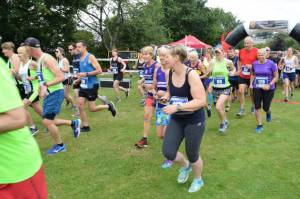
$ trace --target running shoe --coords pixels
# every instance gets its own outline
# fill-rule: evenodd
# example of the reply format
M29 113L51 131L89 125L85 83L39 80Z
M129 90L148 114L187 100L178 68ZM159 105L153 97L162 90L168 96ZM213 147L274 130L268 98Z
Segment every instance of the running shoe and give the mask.
M117 116L116 115L116 109L114 104L112 103L114 102L109 102L108 105L109 106L108 111L110 111L113 117Z
M146 148L148 146L147 139L145 138L143 138L134 145L138 148Z
M104 96L98 95L98 98L102 103L107 104L108 104L108 101L106 96Z
M230 106L228 104L225 108L225 112L229 112L230 108Z
M253 115L255 112L255 110L253 106L251 106L250 110Z
M256 133L261 133L263 129L263 125L257 125L256 130L255 128Z
M177 181L179 184L183 184L184 183L188 180L189 174L192 170L192 168L190 164L188 165L190 166L185 167L181 167L179 171L179 175L178 176Z
M55 155L57 153L66 151L66 146L65 145L61 146L57 145L59 144L54 144L51 149L50 148L47 152L48 155Z
M128 98L130 89L128 89L130 88L126 89L125 94L126 100Z
M210 105L209 105L207 109L207 114L208 118L210 118L212 114L212 109Z
M88 126L83 126L80 130L80 132L90 132L91 130L92 129Z
M164 163L160 166L164 169L168 169L172 166L173 162L173 161L165 159Z
M235 115L240 116L244 116L245 114L244 110L240 108L238 113Z
M225 133L225 132L227 128L228 123L225 122L220 124L219 132L221 133Z
M266 113L266 120L267 122L271 122L272 121L272 117L271 113Z
M193 193L199 191L204 185L204 181L200 178L201 179L197 179L195 178L192 183L188 191L189 193Z
M286 98L285 96L284 101L284 102L288 102L289 101L287 96Z
M80 134L81 130L80 126L81 124L81 120L79 119L75 119L77 120L73 120L72 123L71 128L72 126L74 137L77 138L78 138Z
M34 135L39 132L39 128L38 130L35 126L34 128L30 128L30 131L32 135Z

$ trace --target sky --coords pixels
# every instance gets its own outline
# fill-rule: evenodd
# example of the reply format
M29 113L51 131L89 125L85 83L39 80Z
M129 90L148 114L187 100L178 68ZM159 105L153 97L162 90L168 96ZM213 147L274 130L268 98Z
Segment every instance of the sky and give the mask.
M267 20L286 20L300 22L300 17L299 13L300 9L300 0L208 0L206 5L209 7L218 7L228 12L229 11L241 21L244 22L248 21Z

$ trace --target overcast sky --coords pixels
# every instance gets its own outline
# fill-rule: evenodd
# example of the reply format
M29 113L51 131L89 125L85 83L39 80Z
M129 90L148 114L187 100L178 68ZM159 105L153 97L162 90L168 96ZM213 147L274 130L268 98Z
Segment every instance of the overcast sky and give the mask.
M300 23L300 0L208 0L206 5L209 7L218 7L222 8L226 11L232 12L238 19L242 21L261 20L292 20Z

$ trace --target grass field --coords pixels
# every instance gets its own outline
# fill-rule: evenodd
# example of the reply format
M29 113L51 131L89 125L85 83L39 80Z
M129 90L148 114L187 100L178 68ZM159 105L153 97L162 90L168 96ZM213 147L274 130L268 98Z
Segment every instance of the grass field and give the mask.
M228 198L232 199L251 198L293 199L300 198L300 136L299 125L300 105L277 103L272 104L273 121L269 123L264 122L264 130L262 134L255 134L255 118L250 112L249 99L247 103L247 114L242 119L236 118L235 114L238 108L238 104L234 103L228 116L229 127L225 136L218 133L219 122L215 110L211 119L207 119L206 128L201 147L201 155L204 161L203 177L205 185L199 193L189 194L187 190L191 182L191 177L185 185L178 185L176 181L179 167L175 165L170 170L164 170L160 168L163 158L161 151L162 141L155 136L155 126L152 127L148 148L140 150L133 148L134 143L141 137L143 122L143 109L139 104L135 83L129 98L117 104L118 114L116 118L111 117L110 112L106 111L88 114L92 131L88 133L82 133L79 139L74 139L69 127L60 127L64 141L67 145L67 152L58 154L50 157L45 155L45 151L52 145L49 134L40 132L36 137L43 155L50 199L95 199L102 198L106 199L115 198L194 198L209 199ZM71 118L72 111L64 105L60 118ZM99 93L113 99L112 89L101 89ZM300 101L300 89L297 89L293 101ZM275 99L282 99L281 88L276 91ZM36 118L38 126L43 130L40 121ZM181 147L180 151L184 151L184 147Z

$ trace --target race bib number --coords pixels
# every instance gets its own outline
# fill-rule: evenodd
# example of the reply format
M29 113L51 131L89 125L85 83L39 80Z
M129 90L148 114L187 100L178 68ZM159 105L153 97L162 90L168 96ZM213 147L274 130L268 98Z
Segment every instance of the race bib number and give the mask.
M170 104L173 105L183 104L188 102L188 98L186 97L184 97L172 96L170 100Z
M289 66L286 66L285 68L287 72L291 72L293 68Z
M256 87L261 88L262 88L267 85L268 85L268 77L256 77L255 80Z
M139 75L142 79L144 76L144 71L143 70L139 70Z
M118 74L118 68L116 67L112 67L112 70L113 74Z
M225 87L225 77L214 77L213 82L214 80L214 86L217 87Z
M242 74L245 75L250 75L250 68L246 67L247 66L242 66Z
M79 69L77 68L73 68L73 73L75 74L79 73Z
M37 71L37 76L40 83L44 83L44 79L42 74L41 71Z
M83 77L82 79L81 77L81 82L80 87L84 89L87 89L88 87L88 77Z
M24 83L23 81L23 85L25 92L25 94L29 94L31 91L31 87L30 83L25 81Z

